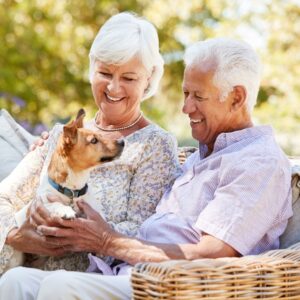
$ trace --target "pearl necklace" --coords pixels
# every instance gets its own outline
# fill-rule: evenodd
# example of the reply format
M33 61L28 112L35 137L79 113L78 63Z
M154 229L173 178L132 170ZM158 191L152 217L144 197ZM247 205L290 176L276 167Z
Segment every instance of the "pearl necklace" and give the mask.
M142 111L136 120L132 123L126 126L115 128L107 129L109 128L103 128L98 125L96 121L98 116L99 111L98 111L95 116L94 121L94 125L99 129L102 131L111 132L123 130L130 128L137 124L143 116Z

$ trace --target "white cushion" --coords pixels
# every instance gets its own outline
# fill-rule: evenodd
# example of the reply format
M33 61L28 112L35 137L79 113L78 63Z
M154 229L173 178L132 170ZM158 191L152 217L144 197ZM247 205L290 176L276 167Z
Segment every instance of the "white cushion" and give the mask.
M20 162L24 155L28 152L28 148L35 138L14 120L6 110L2 109L0 111L0 175L0 181L8 175L16 166Z
M287 227L283 234L280 238L280 248L284 249L300 241L300 160L291 159L291 162L293 166L292 171L292 198L293 216L289 219Z

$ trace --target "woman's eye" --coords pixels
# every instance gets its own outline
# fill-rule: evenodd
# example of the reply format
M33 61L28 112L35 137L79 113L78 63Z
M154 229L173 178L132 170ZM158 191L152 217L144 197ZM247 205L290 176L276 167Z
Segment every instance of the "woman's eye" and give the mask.
M107 77L111 77L111 74L109 73L103 72L99 72L100 75Z
M124 77L125 80L129 82L136 80L134 78Z
M96 144L98 141L98 139L94 137L95 138L91 138L93 139L89 142L92 144Z

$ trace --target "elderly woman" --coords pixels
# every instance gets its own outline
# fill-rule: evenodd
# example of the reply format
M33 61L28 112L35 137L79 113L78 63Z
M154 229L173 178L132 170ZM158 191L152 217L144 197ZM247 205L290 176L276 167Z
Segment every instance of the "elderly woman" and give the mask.
M114 161L98 167L92 173L89 184L95 187L98 192L95 196L102 208L99 212L115 230L129 236L135 236L140 225L145 219L154 213L157 204L166 188L172 184L179 170L178 166L175 140L171 135L152 123L143 116L140 106L141 101L151 97L156 91L163 72L163 60L159 52L159 46L157 32L151 23L130 13L121 13L112 17L102 26L93 43L90 52L90 80L93 94L98 110L94 119L84 124L85 127L99 132L105 137L113 139L123 138L125 142L125 148L120 158ZM0 239L1 258L0 263L0 274L4 270L14 251L18 250L27 253L51 256L42 268L47 270L62 269L81 271L85 271L88 265L87 253L65 255L65 250L59 247L54 247L45 241L28 221L21 228L16 227L15 213L35 197L35 192L39 183L39 175L46 170L58 138L62 130L62 125L56 125L52 131L45 145L28 154L14 171L0 185L0 224L1 228ZM26 265L35 266L29 254ZM113 259L105 257L106 263L111 264ZM90 261L97 258L90 256ZM56 258L62 254L64 258Z

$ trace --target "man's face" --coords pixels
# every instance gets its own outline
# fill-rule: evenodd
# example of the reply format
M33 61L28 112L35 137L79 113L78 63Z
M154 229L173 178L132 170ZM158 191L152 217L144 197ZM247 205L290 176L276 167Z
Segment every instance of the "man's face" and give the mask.
M185 69L183 83L184 101L183 112L189 116L190 120L190 125L192 129L192 136L197 140L203 144L206 144L210 150L212 150L216 139L220 133L232 131L235 126L232 111L232 93L229 93L224 102L219 101L220 97L220 93L217 87L213 83L213 78L214 72L209 68L189 67Z

